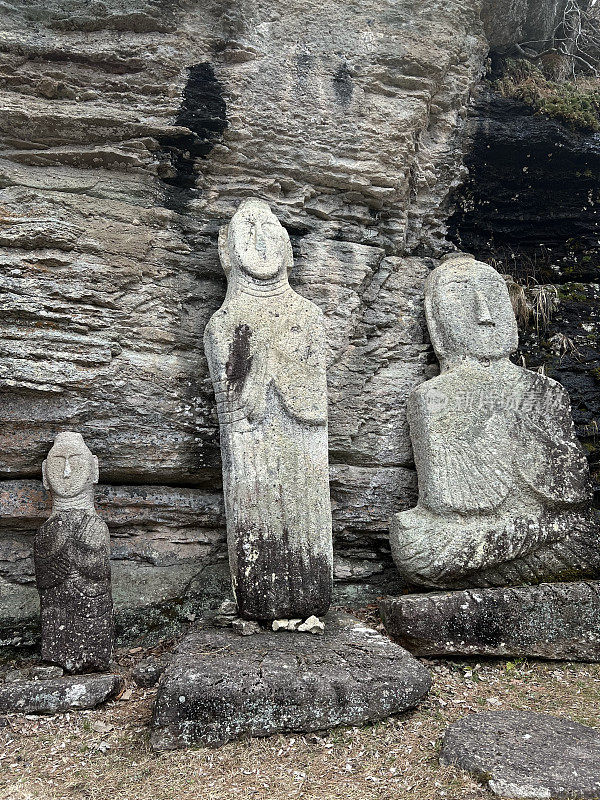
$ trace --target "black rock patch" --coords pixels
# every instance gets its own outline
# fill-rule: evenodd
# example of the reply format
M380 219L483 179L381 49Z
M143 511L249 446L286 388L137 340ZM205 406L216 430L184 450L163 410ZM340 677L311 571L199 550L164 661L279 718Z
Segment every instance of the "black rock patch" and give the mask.
M342 105L347 106L351 101L353 93L353 83L351 75L347 65L344 63L338 69L333 79L333 86L336 98Z
M197 159L206 159L216 143L220 140L228 124L222 85L215 75L213 66L207 61L189 67L187 83L183 91L183 98L174 125L187 128L189 133L166 135L160 138L164 161L170 167L169 174L162 176L166 187L163 203L166 208L180 212L185 211L187 204L195 196L195 168Z

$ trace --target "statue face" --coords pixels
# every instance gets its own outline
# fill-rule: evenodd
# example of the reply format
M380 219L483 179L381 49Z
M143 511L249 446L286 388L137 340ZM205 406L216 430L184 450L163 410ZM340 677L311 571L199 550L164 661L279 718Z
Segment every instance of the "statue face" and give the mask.
M85 489L98 481L98 463L97 459L86 446L80 434L70 433L58 434L42 468L45 488L49 488L54 495L65 498L75 497Z
M435 349L441 360L456 357L470 357L481 361L496 360L510 355L518 347L518 334L516 322L505 281L495 269L474 259L460 258L445 262L432 273L426 305L427 319Z
M242 204L230 222L228 236L229 250L232 262L248 275L258 280L266 280L274 278L281 273L286 271L286 250L289 246L288 234L265 202L256 199Z

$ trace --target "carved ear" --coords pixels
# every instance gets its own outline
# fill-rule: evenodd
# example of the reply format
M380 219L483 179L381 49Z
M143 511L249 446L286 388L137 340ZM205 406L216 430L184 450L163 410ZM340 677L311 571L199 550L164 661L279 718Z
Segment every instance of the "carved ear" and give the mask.
M284 256L283 260L287 273L289 274L293 267L293 254L291 242L288 234L285 230L284 252Z
M424 302L426 320L430 338L435 352L439 359L442 354L443 356L441 339L432 308L431 297L426 294Z
M97 484L99 480L99 467L98 460L97 456L93 455L92 458L92 473L91 475L93 484Z
M226 275L228 276L231 271L232 264L230 259L228 237L228 225L224 225L219 229L218 244L218 251L221 264Z
M47 462L45 459L42 464L42 480L44 489L49 490L49 484L47 478L46 466Z

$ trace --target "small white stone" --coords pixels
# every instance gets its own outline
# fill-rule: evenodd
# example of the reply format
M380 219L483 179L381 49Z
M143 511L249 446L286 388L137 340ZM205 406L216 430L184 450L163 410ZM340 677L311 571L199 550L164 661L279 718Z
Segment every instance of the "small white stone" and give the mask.
M277 619L272 622L272 630L275 631L288 629L289 621L288 619Z
M298 626L297 630L301 632L308 632L314 634L323 634L325 626L323 622L317 617L315 615L311 615L310 617L305 620L305 622Z

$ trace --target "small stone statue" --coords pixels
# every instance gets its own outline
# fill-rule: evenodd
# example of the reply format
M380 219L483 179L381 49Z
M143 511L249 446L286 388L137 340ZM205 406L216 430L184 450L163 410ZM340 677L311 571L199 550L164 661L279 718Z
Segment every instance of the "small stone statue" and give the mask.
M518 347L517 326L505 282L497 270L462 253L449 256L429 275L425 289L425 312L431 339L442 373L411 391L407 410L419 482L419 499L416 508L393 516L390 533L393 558L400 572L411 584L443 588L525 584L599 575L600 545L597 526L590 508L590 483L587 462L575 435L567 392L556 381L511 363L508 358Z
M41 602L42 655L44 661L59 665L69 672L103 671L108 669L112 651L113 615L109 553L110 541L108 528L95 511L93 485L98 482L98 459L89 451L80 433L64 432L57 435L42 468L44 487L52 493L52 514L36 534L34 548L36 580Z
M203 338L216 397L220 429L229 554L233 587L241 617L266 621L323 614L329 609L332 586L332 540L328 466L327 399L323 314L315 305L290 289L287 272L292 266L292 251L288 235L265 202L252 198L243 202L219 238L219 255L229 283L224 305L211 317Z

